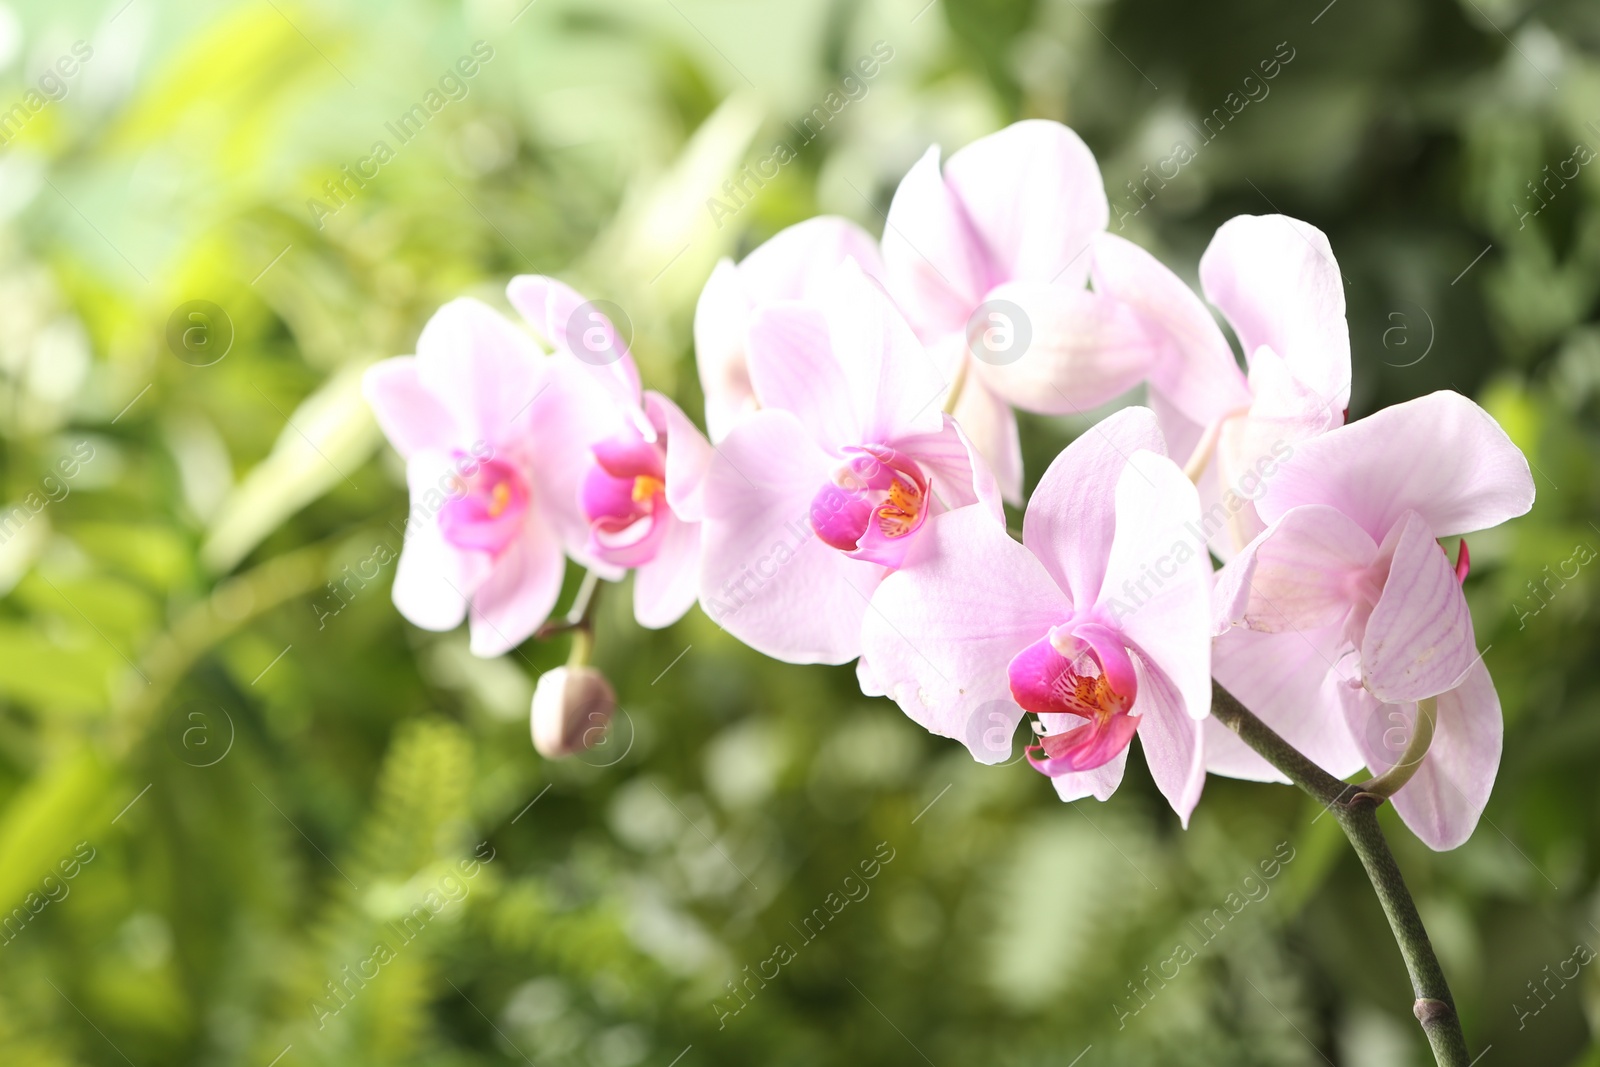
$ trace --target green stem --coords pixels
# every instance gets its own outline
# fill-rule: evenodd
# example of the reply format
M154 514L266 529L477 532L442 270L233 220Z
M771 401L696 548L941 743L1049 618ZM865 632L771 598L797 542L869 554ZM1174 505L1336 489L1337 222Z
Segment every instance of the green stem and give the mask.
M1308 759L1217 684L1213 683L1213 714L1249 746L1334 814L1364 867L1387 918L1409 974L1415 997L1413 1011L1423 1028L1438 1067L1470 1067L1471 1063L1451 992L1413 900L1379 826L1376 811L1384 798L1333 777Z
M1361 791L1382 798L1390 798L1411 779L1429 750L1434 735L1437 713L1437 698L1429 697L1418 701L1416 723L1406 749L1397 762L1387 771L1361 784Z

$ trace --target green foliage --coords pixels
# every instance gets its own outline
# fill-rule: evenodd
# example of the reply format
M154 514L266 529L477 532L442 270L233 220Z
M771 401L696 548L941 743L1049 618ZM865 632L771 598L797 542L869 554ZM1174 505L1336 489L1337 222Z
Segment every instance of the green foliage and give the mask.
M567 0L308 4L22 4L22 52L0 68L0 106L16 100L80 38L94 55L0 152L0 494L24 510L0 557L0 1064L560 1065L865 1063L1395 1065L1425 1062L1401 965L1365 880L1331 821L1289 788L1216 780L1184 832L1135 760L1113 801L1064 806L1025 764L986 769L859 692L852 670L777 665L740 646L697 611L662 633L633 626L626 586L603 593L596 655L626 709L606 747L561 764L534 755L526 722L533 680L566 656L565 638L476 661L461 634L423 634L388 602L393 570L331 590L380 545L399 550L404 482L352 386L370 361L409 350L431 310L463 293L496 302L512 273L554 272L627 309L645 379L696 412L692 306L711 265L811 213L844 213L876 231L897 179L932 141L953 148L1018 116L1058 117L1081 131L1101 160L1118 228L1190 278L1211 231L1230 215L1284 210L1328 231L1345 277L1356 369L1352 416L1442 387L1478 396L1531 457L1540 497L1531 515L1473 540L1469 600L1506 712L1506 755L1484 825L1456 853L1430 854L1393 822L1393 837L1484 1063L1596 1064L1592 973L1532 1000L1529 986L1597 933L1600 566L1570 564L1579 545L1600 550L1600 167L1541 185L1582 142L1600 149L1600 26L1592 3L1180 4L1165 0L751 4ZM881 39L895 51L869 89L730 219L706 208L742 162L761 158ZM1171 181L1139 184L1281 44L1295 56ZM231 326L231 349L208 367L171 351L168 318L193 299L217 304ZM494 51L466 88L403 143L386 128L481 39ZM1023 425L1032 478L1087 420L1030 418ZM395 152L363 186L327 191L381 139ZM1181 942L1196 950L1173 979L1149 979ZM1264 878L1280 843L1294 858Z

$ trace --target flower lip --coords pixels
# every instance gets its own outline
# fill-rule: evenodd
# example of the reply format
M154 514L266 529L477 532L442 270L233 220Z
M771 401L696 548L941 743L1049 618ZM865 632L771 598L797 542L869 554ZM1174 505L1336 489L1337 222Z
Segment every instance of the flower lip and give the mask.
M599 560L619 566L636 567L654 560L667 533L670 512L665 493L665 449L662 437L648 441L636 427L630 425L625 431L590 446L596 462L585 475L580 492L582 508L590 524L589 549Z
M1049 777L1094 769L1112 760L1128 745L1137 729L1140 717L1130 714L1137 695L1137 683L1130 655L1113 630L1092 619L1061 624L1017 654L1007 667L1012 696L1025 711L1043 714L1071 714L1087 722L1064 732L1044 735L1028 751L1030 763Z
M471 457L475 466L471 474L460 475L455 480L455 492L439 513L440 528L445 539L458 548L498 555L510 544L520 529L531 500L531 493L525 478L516 467L502 460ZM458 451L453 454L458 463L468 456Z
M893 568L899 567L915 535L926 521L931 500L928 480L914 459L881 444L845 448L851 459L836 469L829 483L823 486L811 501L810 518L813 529L824 543L854 558L865 560Z

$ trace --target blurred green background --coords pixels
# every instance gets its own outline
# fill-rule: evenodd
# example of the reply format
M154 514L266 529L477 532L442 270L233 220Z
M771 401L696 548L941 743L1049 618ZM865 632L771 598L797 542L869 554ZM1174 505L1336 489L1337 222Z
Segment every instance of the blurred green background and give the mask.
M697 611L663 633L637 630L616 590L601 603L598 655L625 709L607 746L563 764L539 760L527 737L532 679L566 657L565 638L478 662L461 633L425 634L403 622L388 600L405 490L355 390L362 367L410 348L432 309L462 293L497 302L513 273L554 272L627 310L645 380L698 412L690 333L694 297L713 263L815 212L846 214L876 233L898 177L932 141L951 149L1024 115L1069 122L1097 152L1121 228L1190 279L1213 228L1232 214L1285 211L1327 231L1346 279L1356 374L1351 416L1447 386L1486 404L1533 460L1540 499L1530 516L1472 540L1474 621L1506 709L1506 752L1489 812L1467 846L1440 856L1388 823L1484 1065L1600 1064L1600 978L1575 949L1600 947L1599 566L1572 562L1599 549L1600 173L1576 148L1600 149L1600 5L1509 1L819 0L400 0L31 0L0 7L0 260L0 592L0 908L0 1062L7 1065L754 1064L1404 1065L1427 1062L1400 960L1364 877L1333 822L1293 789L1214 780L1184 833L1136 758L1113 800L1064 805L1026 764L988 769L858 691L850 668L786 667L738 646ZM767 158L781 140L798 156L731 216L707 206L740 166ZM1257 895L1165 985L1146 980L1230 893ZM1153 198L1130 189L1216 108L1229 121ZM1031 476L1083 425L1036 418L1024 425ZM1248 74L1291 53L1264 94L1233 113ZM388 128L432 90L442 102L407 139ZM432 892L445 906L409 941L393 931ZM893 56L855 89L841 80L880 41ZM833 94L825 130L803 146L794 125ZM1271 882L1244 879L1287 855ZM472 77L440 79L475 55Z

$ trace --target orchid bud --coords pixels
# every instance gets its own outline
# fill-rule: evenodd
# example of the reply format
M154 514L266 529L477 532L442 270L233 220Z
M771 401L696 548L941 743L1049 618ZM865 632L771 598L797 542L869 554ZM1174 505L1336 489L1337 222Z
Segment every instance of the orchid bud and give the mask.
M546 758L562 758L593 747L602 741L616 706L615 691L601 672L589 666L563 667L548 671L539 678L532 701L531 718L532 739L536 750Z

